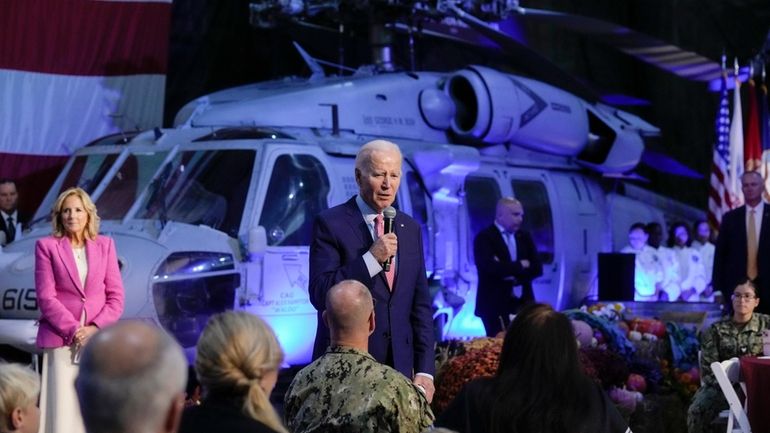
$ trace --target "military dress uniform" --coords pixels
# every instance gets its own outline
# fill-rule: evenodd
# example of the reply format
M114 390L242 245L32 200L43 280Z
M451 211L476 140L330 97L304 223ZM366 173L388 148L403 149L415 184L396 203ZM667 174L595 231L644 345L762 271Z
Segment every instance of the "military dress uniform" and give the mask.
M680 272L678 260L675 251L671 248L660 246L657 250L657 254L662 268L663 276L661 283L662 285L662 291L667 293L668 297L668 301L673 302L677 300L681 294L682 288L680 284L682 278Z
M730 359L736 357L761 355L763 351L762 331L770 327L770 315L754 313L748 323L741 327L733 322L731 317L725 318L711 325L701 336L701 349L702 355L700 368L703 385L694 395L688 411L687 423L689 433L696 433L718 431L723 431L723 428L715 429L712 423L721 410L728 409L728 405L710 367L711 363Z
M403 375L394 369L378 362L367 352L348 347L330 346L324 355L300 371L293 380L285 396L284 417L289 430L295 433L346 432L389 432L420 433L433 423L434 416L425 397L419 389Z
M658 296L656 290L657 283L661 282L663 278L663 270L657 254L657 250L645 244L641 250L635 250L629 245L621 249L621 253L631 253L635 254L635 279L634 283L635 287L634 301L658 301Z
M715 249L714 243L708 242L703 243L696 240L692 243L691 247L699 251L704 268L704 272L707 283L707 286L712 284L713 268ZM701 295L701 302L714 302L714 294L713 292L708 296Z
M699 251L696 248L675 246L672 249L677 260L680 279L680 286L683 291L691 288L695 290L695 293L689 296L688 299L682 299L683 301L692 302L701 302L701 295L706 288L707 282L703 260ZM676 299L670 299L671 302L676 301Z

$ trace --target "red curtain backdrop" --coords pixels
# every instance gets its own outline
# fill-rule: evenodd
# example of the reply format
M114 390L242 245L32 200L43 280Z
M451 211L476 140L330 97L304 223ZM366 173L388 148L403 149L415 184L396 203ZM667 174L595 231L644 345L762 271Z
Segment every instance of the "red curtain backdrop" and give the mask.
M168 54L171 1L15 0L0 0L0 177L16 179L20 192L20 208L31 213L42 198L68 156L74 151L101 136L123 130L161 126Z

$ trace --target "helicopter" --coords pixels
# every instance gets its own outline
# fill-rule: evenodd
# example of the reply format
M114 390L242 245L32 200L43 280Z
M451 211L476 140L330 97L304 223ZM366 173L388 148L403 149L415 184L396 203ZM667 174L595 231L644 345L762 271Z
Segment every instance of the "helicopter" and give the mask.
M559 309L574 307L588 297L596 297L597 253L618 250L626 241L627 228L636 220L665 222L675 217L695 220L701 212L631 185L615 191L614 186L641 162L646 141L659 135L659 129L635 115L595 100L587 100L545 82L479 65L448 72L358 70L353 75L294 77L235 87L196 98L178 111L173 126L102 137L74 153L42 202L27 233L0 253L0 342L33 353L38 313L34 285L34 242L50 233L49 211L56 197L68 187L79 186L89 192L99 211L102 233L114 238L126 293L124 317L156 322L177 339L191 357L199 335L211 314L232 309L257 313L272 326L286 354L286 363L296 365L310 362L317 315L307 296L309 247L314 215L346 200L359 192L352 172L358 147L371 139L382 138L398 143L404 156L403 179L394 205L421 223L426 267L433 294L438 337L442 339L484 336L483 324L474 314L477 279L472 244L476 234L492 222L497 199L513 195L525 204L524 229L531 231L543 263L543 275L533 283L536 298ZM312 72L323 68L303 51Z

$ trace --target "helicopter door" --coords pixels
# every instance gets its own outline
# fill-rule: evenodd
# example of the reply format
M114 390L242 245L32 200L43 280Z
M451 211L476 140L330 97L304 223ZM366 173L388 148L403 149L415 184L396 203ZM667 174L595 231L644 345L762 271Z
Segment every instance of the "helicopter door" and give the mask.
M549 197L548 186L548 179L544 172L540 176L513 178L509 181L514 195L523 204L524 210L524 218L521 229L528 231L532 236L542 264L543 275L532 282L536 301L548 303L559 309L564 287L563 280L563 257L556 252L556 240L554 222L554 214L558 214L559 209L555 208Z
M404 177L402 183L406 183L408 191L410 209L408 213L420 224L422 237L423 248L426 270L430 277L434 271L433 241L432 232L432 207L429 197L421 180L417 172L408 167L404 171ZM403 203L404 193L398 195Z
M309 275L308 263L309 247L312 235L312 225L315 215L328 207L330 184L325 157L320 151L307 147L282 146L273 148L273 152L266 154L264 177L268 186L257 193L258 203L262 204L258 223L265 231L267 245L261 260L261 266L248 266L247 291L250 295L249 304L242 307L259 315L269 323L275 332L286 354L286 362L293 364L310 363L316 325L316 311L309 301L307 288Z
M461 233L467 233L467 236L459 237L465 241L459 243L461 249L459 252L461 276L458 280L457 287L457 294L465 299L465 303L461 311L457 314L447 336L449 337L481 336L486 335L483 324L479 318L474 315L478 282L478 276L473 255L473 245L475 237L479 232L494 222L496 204L503 194L510 195L508 191L503 192L499 181L503 181L498 171L486 171L482 169L466 177L464 187L465 208L467 215L467 229L463 227L458 227Z

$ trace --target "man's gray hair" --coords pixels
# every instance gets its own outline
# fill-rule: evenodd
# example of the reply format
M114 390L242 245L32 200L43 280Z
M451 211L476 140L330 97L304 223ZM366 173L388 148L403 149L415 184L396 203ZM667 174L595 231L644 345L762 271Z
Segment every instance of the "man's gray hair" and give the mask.
M400 161L404 159L399 146L392 142L385 140L379 139L368 142L361 147L356 155L355 164L355 169L362 172L365 172L369 170L369 166L371 162L371 155L375 152L395 152L398 156Z
M522 203L517 199L511 196L507 196L500 198L497 203L499 205L522 205Z
M745 171L740 177L741 182L745 177L751 176L755 176L756 177L761 181L765 180L764 179L761 173L755 170L751 170L749 171Z
M165 420L172 403L185 389L188 371L185 355L177 342L157 327L138 321L125 321L101 331L94 335L84 349L75 385L85 426L88 433L129 433L157 431Z

